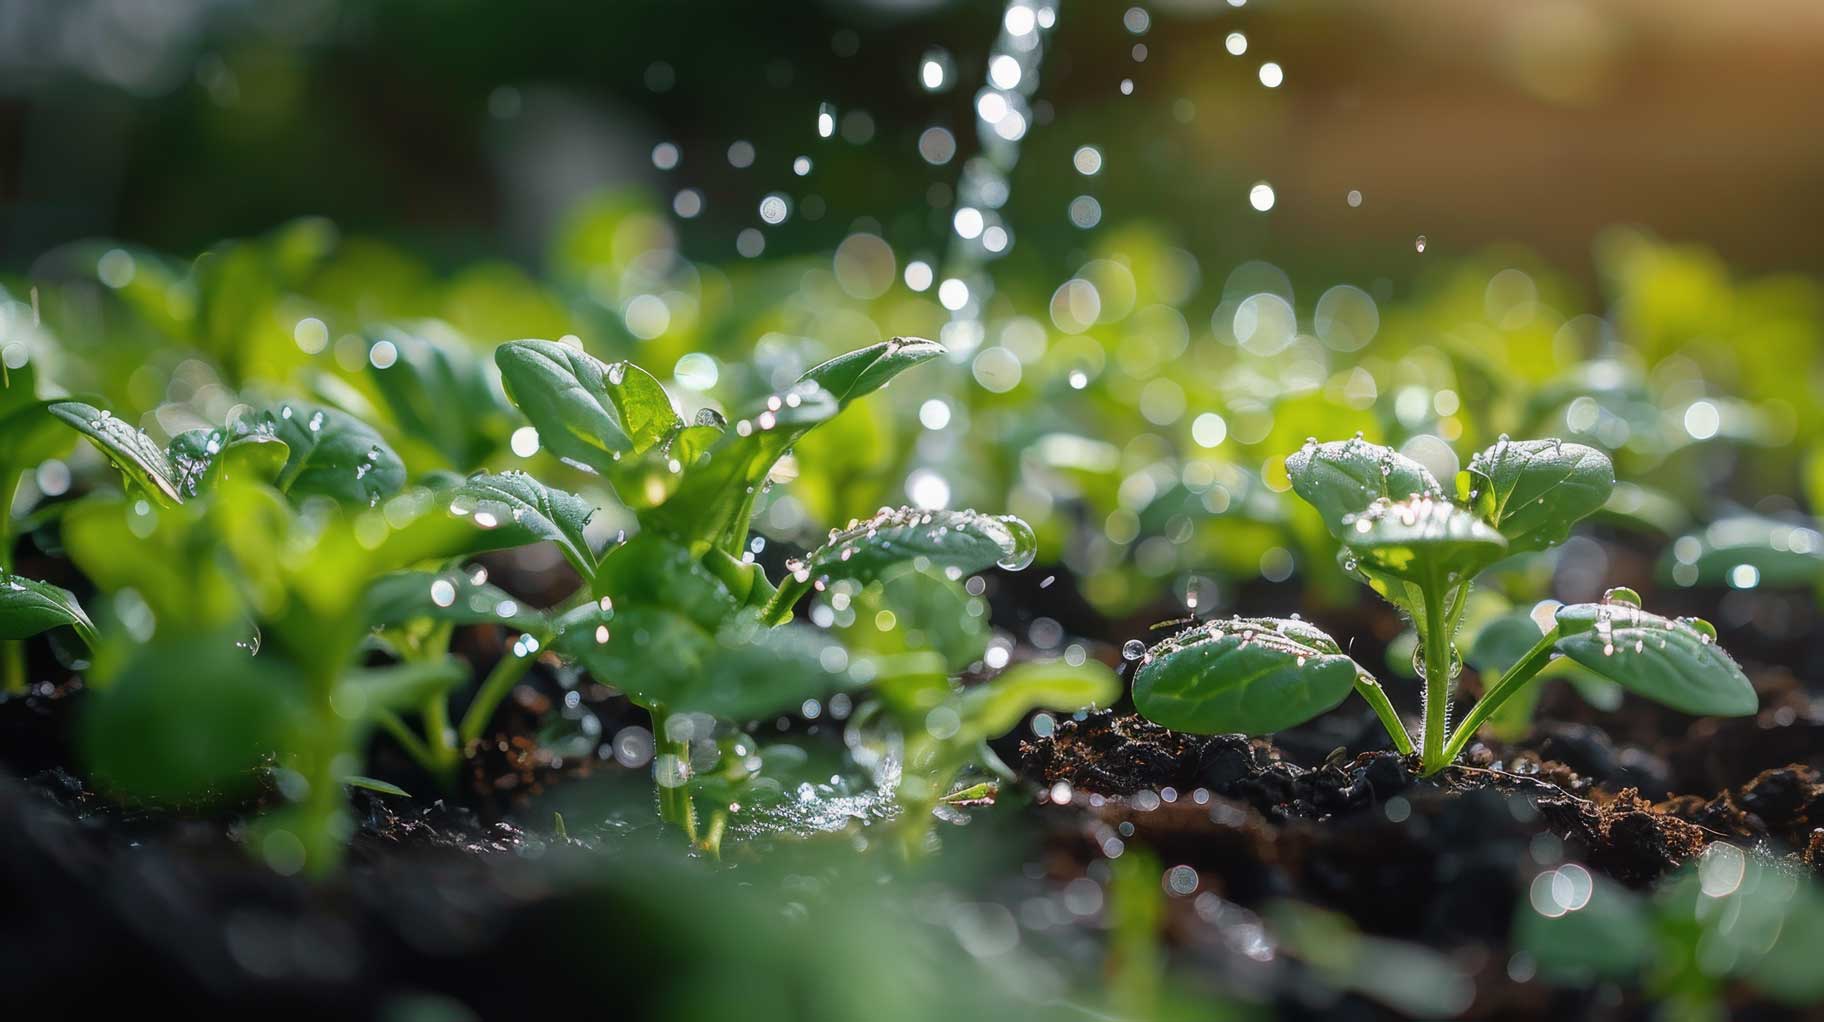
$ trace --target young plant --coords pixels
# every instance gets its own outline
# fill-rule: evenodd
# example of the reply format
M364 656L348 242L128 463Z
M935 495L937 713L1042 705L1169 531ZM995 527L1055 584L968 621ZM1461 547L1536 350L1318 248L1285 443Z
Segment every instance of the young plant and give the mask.
M776 585L754 561L748 540L749 522L778 462L798 440L904 371L943 353L933 341L897 338L837 357L808 370L795 384L762 400L730 426L712 412L684 422L660 382L627 361L606 364L565 345L533 340L505 343L495 353L509 399L529 417L547 451L604 477L638 518L639 533L593 559L576 529L563 525L562 499L525 476L511 477L516 493L501 495L502 476L473 480L457 491L458 508L496 523L533 524L558 542L585 579L587 598L552 619L549 644L652 713L658 752L654 764L661 816L713 849L726 822L726 806L700 822L692 790L693 777L710 771L725 785L728 771L704 769L721 757L702 720L744 721L771 716L840 691L932 678L931 658L853 655L826 631L791 622L799 598L840 580L868 584L906 563L957 577L995 565L1020 569L1032 560L1035 540L1025 522L968 511L890 509L831 532L825 545L792 562ZM1022 684L1006 691L1040 693L1072 710L1097 696L1095 689ZM1006 723L1003 702L953 711L978 729ZM959 764L933 748L917 765L919 777L953 776Z
M1340 544L1340 565L1411 618L1419 640L1413 663L1423 682L1423 726L1416 745L1421 773L1434 774L1455 760L1491 714L1534 682L1543 666L1561 656L1638 694L1692 714L1747 715L1757 708L1756 692L1736 664L1715 644L1715 630L1701 619L1671 619L1646 612L1632 590L1611 588L1600 603L1566 605L1504 673L1484 679L1483 696L1455 729L1449 731L1449 705L1462 660L1454 641L1471 586L1480 572L1509 555L1550 549L1563 541L1574 524L1604 504L1615 482L1609 458L1592 448L1556 440L1501 441L1474 456L1458 475L1452 500L1426 468L1400 453L1359 439L1307 444L1285 462L1295 492L1316 509ZM1412 754L1416 746L1377 681L1324 632L1298 619L1237 618L1195 625L1137 655L1133 694L1139 711L1160 724L1186 731L1264 733L1294 726L1338 705L1353 689L1369 701L1400 753Z

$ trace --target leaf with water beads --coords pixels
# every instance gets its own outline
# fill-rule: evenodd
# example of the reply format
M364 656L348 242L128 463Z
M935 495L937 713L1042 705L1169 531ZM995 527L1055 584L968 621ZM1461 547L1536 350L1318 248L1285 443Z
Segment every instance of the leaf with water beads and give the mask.
M165 450L142 431L109 412L78 401L61 401L50 404L48 412L90 439L126 477L159 503L169 506L182 504L183 496L176 480L176 473Z
M1759 705L1754 688L1739 667L1716 643L1715 630L1708 622L1693 618L1670 619L1643 610L1629 590L1612 590L1601 602L1567 605L1557 610L1556 619L1562 634L1556 649L1590 670L1642 696L1694 715L1739 716L1753 714Z
M1157 644L1145 653L1134 676L1134 703L1143 715L1164 726L1192 732L1264 734L1294 726L1338 706L1350 693L1363 670L1324 632L1302 621L1268 618L1238 618L1200 623Z
M900 373L944 354L947 349L935 341L913 337L898 337L840 355L808 370L800 379L816 383L834 395L843 406L884 386Z
M826 543L802 561L791 562L787 568L801 581L825 577L850 578L865 581L880 577L882 572L898 564L911 563L942 570L956 578L997 564L1014 571L1031 564L1037 544L1030 526L1015 516L989 516L970 510L923 510L904 507L884 508L866 520L851 521L845 529L831 531Z
M486 583L484 575L459 570L441 571L400 571L381 576L369 586L363 601L365 621L372 627L394 626L424 620L461 624L498 624L523 631L539 630L547 623L544 613L525 605L503 590Z
M0 639L23 639L57 627L67 625L73 627L86 644L93 647L96 640L95 627L73 594L52 584L0 572Z
M474 523L478 533L473 550L498 549L545 541L553 542L584 579L594 576L597 561L584 532L595 507L573 493L547 486L525 472L512 470L500 473L477 475L466 480L449 493L449 511Z
M228 477L247 478L268 484L278 477L289 458L289 446L279 439L269 423L263 422L257 426L234 425L226 429L192 429L179 434L171 440L167 451L178 488L186 499L198 496Z
M657 379L640 367L627 362L606 364L581 351L562 344L539 340L519 340L500 345L494 354L507 395L538 430L541 444L555 455L612 477L621 458L639 454L658 444L680 421L671 399Z
M1341 541L1349 539L1350 516L1362 514L1379 500L1398 501L1416 495L1441 496L1441 487L1426 467L1390 448L1365 441L1359 435L1354 439L1319 444L1313 439L1286 459L1286 468L1296 494L1319 511L1332 534Z
M1575 523L1602 507L1616 484L1609 456L1589 446L1552 439L1515 441L1502 437L1497 443L1473 456L1457 480L1458 494L1464 505L1473 508L1501 533L1514 551L1545 549L1563 541Z
M1394 502L1381 499L1364 511L1347 518L1344 541L1349 551L1367 566L1398 579L1424 586L1468 579L1506 554L1506 540L1478 517L1446 501L1427 495Z
M275 484L296 503L309 496L324 496L347 506L366 508L401 491L407 474L402 460L373 428L347 412L303 402L284 402L264 413L262 423L270 425L272 434L288 446L288 456Z

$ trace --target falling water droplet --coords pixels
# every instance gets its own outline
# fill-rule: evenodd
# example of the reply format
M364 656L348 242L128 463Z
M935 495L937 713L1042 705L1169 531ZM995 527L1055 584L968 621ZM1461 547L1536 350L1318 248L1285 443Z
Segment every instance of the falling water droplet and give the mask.
M1426 249L1427 243L1427 239L1425 235L1421 234L1415 239L1415 250L1419 253L1423 253Z
M1138 639L1130 639L1122 647L1122 658L1129 661L1137 660L1145 655L1147 648L1145 643Z
M1010 543L1005 549L1004 555L996 562L999 567L1012 571L1022 570L1032 564L1036 556L1037 546L1036 536L1030 526L1021 519L1011 516L1005 516L998 519L1008 532L1010 537Z

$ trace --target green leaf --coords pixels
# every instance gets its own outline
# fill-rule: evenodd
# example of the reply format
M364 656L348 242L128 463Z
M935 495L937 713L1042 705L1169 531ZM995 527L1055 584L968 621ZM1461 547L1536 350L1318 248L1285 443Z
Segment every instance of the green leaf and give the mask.
M639 454L658 443L680 423L678 415L662 385L646 371L628 362L605 364L583 352L561 344L539 340L521 340L499 345L494 354L507 395L539 431L541 445L556 455L612 478L618 473L617 464L624 456Z
M615 608L659 608L678 613L704 630L713 630L734 613L740 602L726 584L685 547L659 535L643 532L605 553L595 577L592 594Z
M183 498L176 481L176 474L165 451L145 433L109 412L78 401L59 401L49 404L50 413L90 439L120 470L126 478L158 503L168 506L181 505Z
M895 509L883 508L870 519L852 522L843 530L831 530L827 542L802 561L788 563L788 571L810 578L849 578L865 581L879 578L884 571L901 563L939 569L958 577L998 564L1010 568L1023 567L1032 560L1037 542L1030 527L1017 517L984 515L970 510L923 510L906 507Z
M453 570L444 572L402 571L381 576L370 585L363 599L367 622L374 627L396 626L419 620L428 620L466 625L481 624L501 624L524 631L542 629L546 623L545 615L535 608L526 606L503 590L483 582L478 583L468 572Z
M504 443L511 431L511 412L499 387L491 380L484 360L445 323L430 321L404 326L383 326L368 333L370 343L389 342L398 356L383 368L369 359L368 375L397 428L403 446L411 442L430 446L449 466L465 472L480 465Z
M837 356L807 371L800 380L816 383L835 397L841 406L881 388L902 372L944 354L946 349L935 341L912 337L896 338Z
M1751 579L1753 585L1778 588L1816 587L1824 577L1824 534L1810 525L1755 515L1740 515L1718 520L1701 531L1685 535L1674 542L1660 563L1661 576L1683 585L1739 585Z
M432 661L414 661L351 671L337 684L333 698L337 712L349 717L369 717L382 711L398 712L419 709L429 700L440 696L469 679L469 671L461 661L448 657Z
M303 402L285 402L265 414L274 434L288 446L288 457L276 485L296 502L308 496L323 496L352 507L370 507L402 489L406 474L402 460L372 427L344 411Z
M1335 707L1347 697L1362 671L1327 634L1301 621L1266 618L1239 618L1196 625L1154 646L1143 657L1134 677L1134 703L1142 714L1163 726L1192 732L1266 734L1297 725Z
M253 656L234 645L242 637L235 631L169 635L162 619L157 639L133 649L119 673L93 690L78 721L83 758L104 788L160 799L189 799L217 793L228 795L252 790L256 782L254 770L267 755L285 749L302 720L304 682L283 660Z
M1597 603L1567 605L1557 610L1557 622L1564 635L1557 644L1558 651L1590 670L1642 696L1694 715L1741 716L1755 713L1759 704L1753 686L1737 665L1716 643L1714 628L1700 619L1671 619L1647 612L1630 602L1607 600Z
M1546 549L1563 541L1575 523L1604 506L1615 486L1613 466L1607 455L1589 446L1552 439L1513 442L1505 438L1473 456L1457 481L1458 495L1465 505L1477 509L1506 539L1513 552Z
M350 775L342 778L343 784L349 787L368 790L376 793L398 797L411 797L410 793L396 785L375 778L359 775Z
M1415 494L1439 497L1443 493L1436 479L1423 465L1385 446L1357 439L1322 443L1310 442L1286 459L1286 467L1295 492L1320 513L1334 537L1347 541L1352 517L1364 513L1379 500L1402 501Z
M1443 585L1466 579L1506 555L1507 545L1503 536L1468 511L1441 500L1424 496L1394 503L1380 502L1346 520L1345 546L1366 567L1421 586Z
M59 626L70 625L91 649L97 644L94 625L76 599L69 591L45 582L0 573L0 639L23 639Z
M73 438L62 421L51 413L52 401L27 401L0 406L0 437L5 438L0 454L0 495L0 514L8 514L11 510L8 500L15 491L19 476L49 459L61 456L73 442Z
M766 399L758 410L740 420L708 451L705 459L687 469L675 493L643 521L687 542L704 541L734 552L745 539L755 498L779 457L810 430L836 416L848 403L882 387L900 372L934 358L945 350L934 342L913 338L898 338L836 357L808 371L794 387Z
M289 457L289 448L277 435L269 423L262 422L257 426L232 426L227 429L193 429L177 435L168 446L167 453L178 489L186 500L212 488L225 478L244 478L269 484L280 475Z
M1023 662L984 684L966 690L959 700L963 727L955 740L972 742L996 738L1009 732L1034 710L1049 709L1066 714L1114 703L1123 691L1119 677L1107 666L1093 659L1074 666L1059 660Z
M593 605L564 616L552 644L555 650L580 662L599 682L618 688L643 707L662 707L669 712L703 712L726 719L751 720L797 707L803 700L858 686L869 677L865 669L856 670L838 645L819 630L803 626L765 627L754 612L744 611L713 632L675 611L651 606L613 609L611 617Z
M467 518L486 534L478 538L477 549L497 549L544 541L553 542L584 579L593 578L598 564L584 531L596 508L581 498L566 491L548 487L526 473L514 470L495 474L474 476L457 486L451 494L451 512Z

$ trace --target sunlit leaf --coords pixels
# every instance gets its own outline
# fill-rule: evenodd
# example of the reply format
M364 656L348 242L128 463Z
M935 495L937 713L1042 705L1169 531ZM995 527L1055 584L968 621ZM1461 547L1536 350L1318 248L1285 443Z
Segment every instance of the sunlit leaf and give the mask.
M323 496L353 507L368 507L400 491L405 481L405 467L398 456L373 428L346 412L303 402L284 402L267 413L275 435L289 447L288 457L276 485L295 501L311 496Z
M1629 602L1609 600L1561 607L1555 616L1563 634L1556 649L1598 674L1642 696L1694 715L1740 716L1754 713L1759 705L1754 688L1733 659L1716 644L1714 628L1699 619L1670 619L1648 612Z
M1031 528L1013 516L990 516L967 510L921 510L907 507L882 510L872 517L831 533L826 544L790 567L808 576L872 580L889 568L904 562L967 575L996 564L1020 568L1031 561L1036 545Z
M1286 458L1286 468L1296 494L1319 511L1333 536L1347 541L1351 522L1345 520L1365 512L1378 500L1402 501L1416 494L1441 496L1442 491L1436 479L1424 466L1392 449L1359 439L1308 444Z
M1134 703L1143 715L1166 727L1200 733L1269 733L1296 725L1335 707L1347 697L1362 671L1327 634L1302 622L1268 618L1236 618L1198 624L1148 649L1134 676Z
M1458 480L1458 495L1465 505L1476 510L1505 537L1512 551L1545 549L1563 541L1575 523L1603 506L1615 485L1613 466L1608 456L1593 448L1553 439L1520 441L1504 439L1473 456Z
M967 689L959 700L959 712L964 726L957 738L976 742L1005 735L1036 709L1048 709L1067 714L1110 705L1122 694L1120 678L1106 665L1092 660L1073 666L1061 660L1029 661L1008 669L986 683Z
M577 349L549 341L525 340L505 343L494 352L508 397L538 429L541 444L552 453L611 477L617 474L617 464L624 456L637 455L658 443L678 425L679 418L664 388L650 373L629 362L604 363Z
M142 431L109 412L78 401L60 401L49 404L50 413L89 438L130 481L159 503L173 506L184 500L176 481L176 474L164 449Z
M551 541L585 579L594 575L597 562L584 531L596 508L574 494L545 485L523 471L507 471L503 473L473 476L455 487L450 496L451 511L470 520L482 534L477 539L476 550L502 548L543 541Z
M1442 585L1471 576L1507 554L1505 538L1472 513L1447 502L1426 496L1393 503L1378 503L1347 520L1343 539L1350 553L1375 570L1420 585Z

